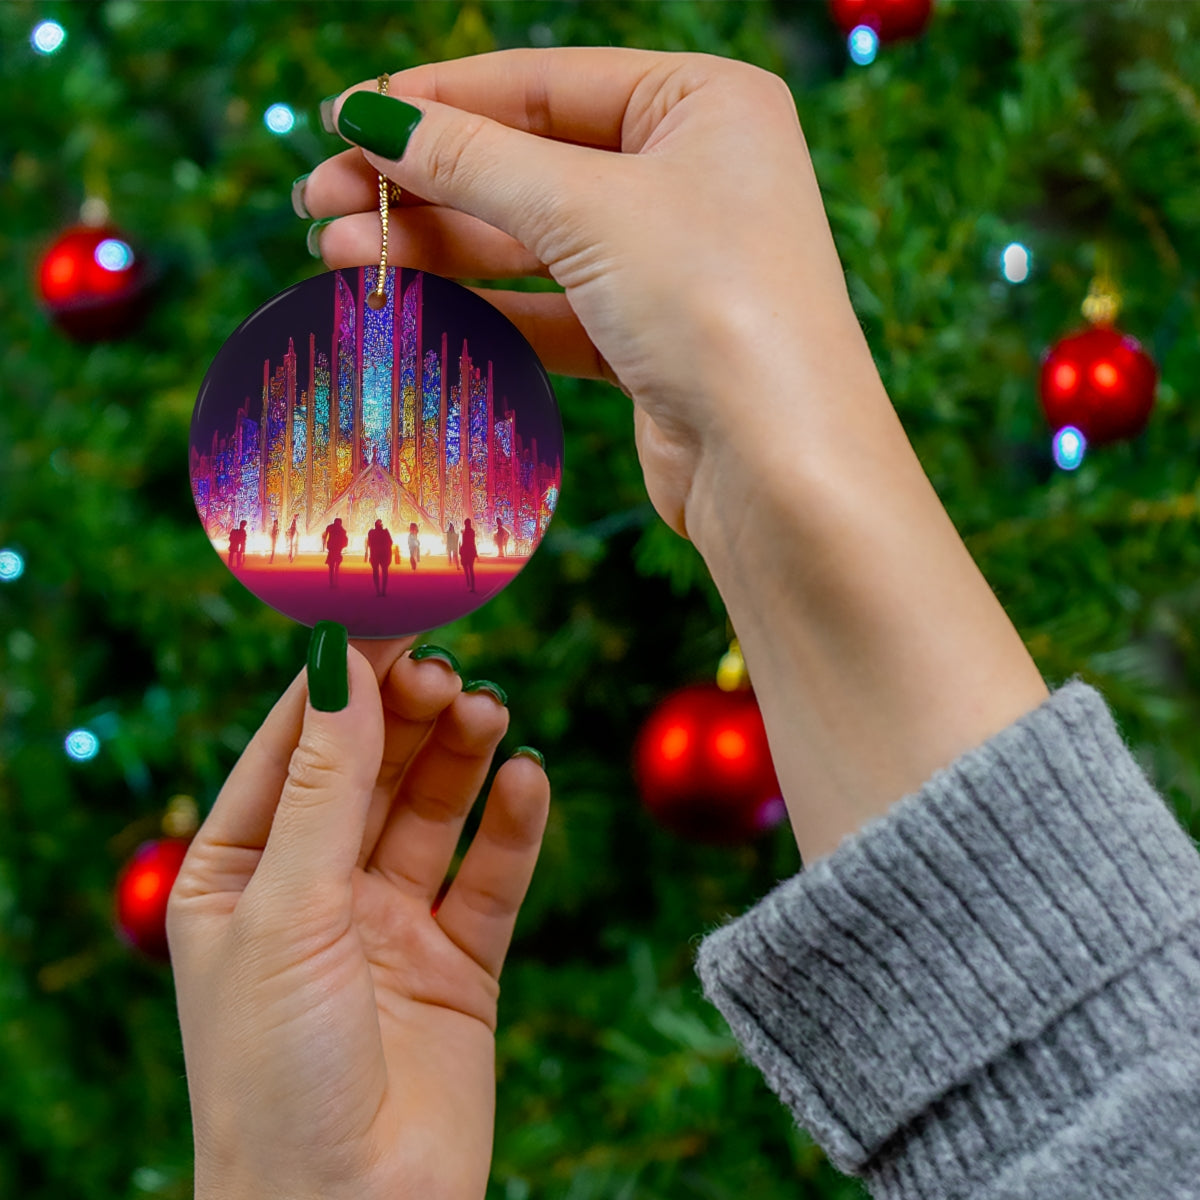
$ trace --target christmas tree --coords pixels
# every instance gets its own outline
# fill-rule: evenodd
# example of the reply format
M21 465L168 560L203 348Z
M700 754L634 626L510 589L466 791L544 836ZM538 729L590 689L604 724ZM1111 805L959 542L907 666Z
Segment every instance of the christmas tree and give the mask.
M1052 688L1077 673L1103 691L1144 768L1194 834L1200 830L1200 539L1197 535L1200 347L1200 9L1190 3L938 2L923 33L867 52L846 42L824 3L448 2L355 6L325 3L13 3L0 7L4 228L0 233L4 371L0 439L0 1198L191 1197L192 1135L170 969L128 948L113 932L113 883L140 843L158 836L169 797L195 795L202 816L254 729L304 661L308 634L242 589L207 545L190 493L186 441L198 384L227 334L273 294L320 271L289 202L290 181L345 145L320 130L318 100L386 70L505 47L611 44L736 56L780 74L792 88L855 304L891 399L941 499ZM689 842L655 823L639 803L630 763L639 728L667 692L712 677L731 632L699 555L659 521L645 497L627 398L608 385L555 378L566 437L560 506L544 543L518 580L490 604L430 637L510 695L508 751L524 742L544 750L555 796L545 846L501 982L496 1150L489 1197L859 1198L746 1063L692 971L696 940L802 866L787 823L755 841L722 847ZM1155 405L1143 434L1063 458L1037 401L1042 354L1081 324L1080 306L1102 268L1121 291L1120 328L1137 338L1160 372ZM139 262L139 302L100 340L79 340L47 306L38 264L81 214L113 242L111 270Z

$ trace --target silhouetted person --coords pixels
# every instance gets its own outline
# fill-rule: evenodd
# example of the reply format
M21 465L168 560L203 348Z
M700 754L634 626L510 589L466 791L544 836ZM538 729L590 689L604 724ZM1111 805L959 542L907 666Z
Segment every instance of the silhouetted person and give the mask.
M231 530L230 534L229 555L229 566L234 567L244 566L244 560L247 537L246 526L248 521L242 520L237 529Z
M276 550L276 546L279 533L279 526L278 519L274 518L270 533L271 551L269 563L273 564Z
M475 533L471 519L467 518L464 522L464 527L462 533L460 556L463 569L466 575L468 591L476 592L475 583L474 565L478 555L476 546Z
M381 520L377 519L373 528L367 533L367 549L372 569L372 574L377 596L386 596L388 572L392 556L393 540L388 530L384 528Z
M495 535L495 541L498 551L498 556L503 559L506 555L506 548L509 541L509 532L498 517Z
M288 544L288 559L289 563L294 561L298 548L298 535L297 522L298 518L295 515L287 532Z
M409 529L408 544L411 567L415 571L420 558L419 530L418 526L415 522L410 524Z
M323 535L322 546L328 550L326 561L329 567L330 588L336 588L338 574L342 558L342 553L349 541L348 535L342 525L341 518L335 518L334 522L327 527Z
M460 568L459 555L459 536L452 521L447 528L445 537L448 557L450 565L456 568Z

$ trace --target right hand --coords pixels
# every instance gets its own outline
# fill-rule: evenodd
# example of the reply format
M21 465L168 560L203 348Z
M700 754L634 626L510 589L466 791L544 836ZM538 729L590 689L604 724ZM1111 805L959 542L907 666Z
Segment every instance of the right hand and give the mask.
M795 447L815 440L811 424L822 415L807 399L823 393L813 370L853 371L879 379L849 298L791 92L779 77L745 63L709 56L608 48L505 51L418 67L391 75L389 97L412 103L424 113L398 162L355 148L317 165L305 184L304 201L313 217L342 216L321 231L321 256L332 269L378 260L377 171L400 184L408 202L390 215L392 261L446 276L496 279L550 275L566 293L479 292L520 328L550 372L614 381L634 400L636 441L650 499L669 525L692 540L707 513L737 497L786 429ZM763 366L775 363L777 384L764 386ZM332 105L335 121L349 91ZM349 89L376 91L374 81Z

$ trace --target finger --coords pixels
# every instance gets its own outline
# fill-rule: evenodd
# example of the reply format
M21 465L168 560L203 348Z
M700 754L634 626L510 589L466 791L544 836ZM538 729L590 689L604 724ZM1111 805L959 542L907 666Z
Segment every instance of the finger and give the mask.
M445 208L430 205L390 211L388 238L390 262L448 277L508 279L531 276L548 277L548 269L517 240L474 217ZM319 250L326 265L332 269L369 264L379 261L382 237L380 219L377 210L346 215L319 229Z
M666 73L679 67L681 56L637 49L615 48L564 47L543 49L513 49L413 67L390 76L389 94L419 97L488 117L495 122L545 138L614 150L621 149L626 115L637 90L654 72ZM377 85L371 80L349 90L375 90Z
M382 761L369 812L358 863L364 869L372 856L407 767L431 731L437 719L462 690L462 680L452 662L440 657L429 657L419 661L405 655L395 660L381 685L384 714L384 745Z
M478 830L435 917L439 925L453 941L498 980L511 941L519 908L525 897L533 875L549 814L550 788L546 774L536 762L523 756L510 759L498 772L486 804Z
M548 372L580 378L604 380L628 392L596 347L575 314L564 292L526 292L474 287L469 289L495 307L513 323L528 342Z
M624 185L619 177L622 156L585 147L552 141L428 99L419 98L420 120L412 127L414 106L396 95L385 96L355 88L353 99L370 111L364 125L360 112L356 136L366 158L380 173L436 204L468 213L509 234L547 264L553 261L540 250L540 241L561 238L563 206L580 191L580 180L594 180L603 170L610 186L620 191ZM390 156L372 153L368 140ZM349 127L344 121L337 126L343 137ZM346 99L337 101L339 115Z
M351 875L359 856L368 810L380 769L384 739L384 719L378 684L371 663L344 642L347 669L348 701L339 711L320 711L307 702L299 741L291 758L261 860L248 887L269 894L272 904L301 908L312 900L349 902ZM338 655L337 642L332 640L328 652L335 660Z
M462 692L439 717L431 733L407 770L367 868L377 872L403 891L431 904L450 866L466 816L484 784L496 748L508 727L508 709L486 692Z
M212 808L193 839L173 890L173 898L184 900L226 892L241 893L252 876L270 832L273 816L287 776L289 763L301 736L306 698L305 672L303 668L267 715L233 767Z
M414 642L416 637L385 640L375 639L353 639L349 642L373 667L377 680L381 686L394 665L405 653Z
M300 196L302 206L311 219L321 219L357 212L377 210L379 201L378 184L379 172L365 160L361 151L355 146L319 163L305 178ZM428 202L410 191L403 191L399 207L421 206Z

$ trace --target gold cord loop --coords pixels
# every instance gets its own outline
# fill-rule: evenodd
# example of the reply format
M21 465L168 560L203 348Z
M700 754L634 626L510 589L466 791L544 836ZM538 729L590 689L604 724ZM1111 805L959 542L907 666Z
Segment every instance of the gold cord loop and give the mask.
M367 303L373 309L381 309L386 303L386 279L388 248L389 214L389 203L399 203L401 192L399 187L380 174L378 178L379 207L381 226L381 251L379 268L376 286L367 297ZM377 77L377 87L380 94L386 95L389 87L389 75L382 74Z

